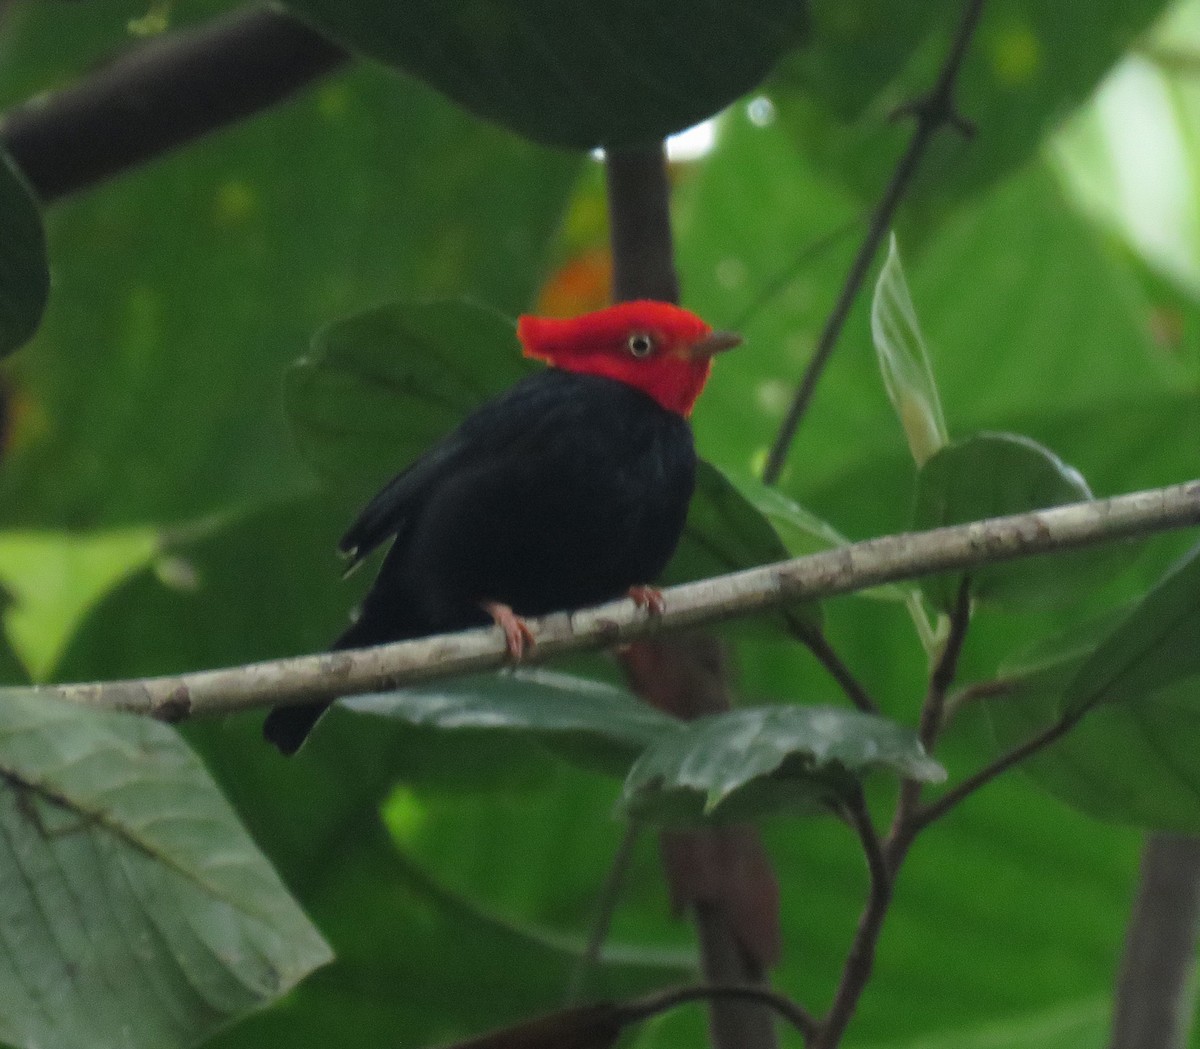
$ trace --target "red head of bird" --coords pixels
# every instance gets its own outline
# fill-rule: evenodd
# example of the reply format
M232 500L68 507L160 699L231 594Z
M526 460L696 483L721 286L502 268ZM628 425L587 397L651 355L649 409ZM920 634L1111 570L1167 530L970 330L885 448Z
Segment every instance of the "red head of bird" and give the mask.
M688 417L709 375L714 354L741 344L739 336L714 330L695 314L669 303L653 301L624 302L602 310L567 319L551 319L526 315L519 318L517 331L525 355L561 369L619 380L644 392L669 411Z

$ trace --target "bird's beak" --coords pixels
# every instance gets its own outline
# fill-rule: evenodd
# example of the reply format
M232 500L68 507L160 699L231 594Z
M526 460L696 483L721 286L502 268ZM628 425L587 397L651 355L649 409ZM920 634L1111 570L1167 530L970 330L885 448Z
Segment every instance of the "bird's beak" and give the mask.
M736 333L721 331L713 331L690 347L689 355L692 360L703 360L736 347L742 343L742 337Z

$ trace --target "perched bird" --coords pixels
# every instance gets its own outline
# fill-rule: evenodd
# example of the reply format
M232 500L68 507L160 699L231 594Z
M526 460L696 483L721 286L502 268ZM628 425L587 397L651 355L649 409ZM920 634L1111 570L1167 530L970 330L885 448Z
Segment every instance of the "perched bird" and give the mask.
M514 661L532 639L522 618L588 606L626 594L653 611L661 609L661 595L649 586L667 564L681 535L694 485L695 455L688 417L711 371L712 355L740 344L739 336L713 330L697 316L672 304L637 300L566 320L521 316L516 330L525 355L550 364L471 412L455 430L387 484L365 508L341 540L340 550L356 564L390 538L393 542L353 624L335 641L334 649L362 647L493 623L502 626ZM324 704L274 708L264 723L264 736L287 755L297 750L325 708Z

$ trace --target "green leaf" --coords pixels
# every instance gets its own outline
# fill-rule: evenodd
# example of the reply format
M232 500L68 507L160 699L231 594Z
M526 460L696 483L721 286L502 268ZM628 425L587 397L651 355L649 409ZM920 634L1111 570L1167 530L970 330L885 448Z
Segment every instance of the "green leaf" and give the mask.
M0 878L4 884L0 963L0 1039L14 1046L166 1049L193 1045L231 1020L276 999L331 956L327 946L284 889L202 767L172 729L146 719L86 710L27 690L0 690Z
M804 807L837 800L869 771L880 768L930 783L945 779L945 771L926 754L914 732L886 719L856 711L831 707L772 706L737 710L690 721L677 733L652 746L634 765L626 781L620 805L632 817L667 822L701 822L712 817L742 819L798 804Z
M0 227L3 231L0 241L0 356L4 356L24 344L37 330L49 293L49 274L44 235L39 210L12 163L0 148Z
M473 3L420 0L399 6L386 0L363 0L349 5L338 0L289 0L289 5L350 46L423 79L472 112L541 142L584 149L656 141L714 114L759 82L781 54L797 42L806 23L805 6L788 0L719 0L706 4L701 18L691 0L660 0L651 8L616 0L477 0Z
M931 363L905 276L894 233L890 238L887 258L877 281L871 307L871 330L885 388L904 430L914 461L920 466L950 442L948 435Z
M951 444L931 457L918 471L913 527L924 530L1091 499L1092 495L1082 476L1050 451L1030 439L1013 434L980 433ZM1037 606L1069 598L1103 571L1109 571L1121 550L1041 557L1021 564L980 567L970 573L971 593L979 600ZM962 575L941 575L923 581L924 593L935 606L947 612L953 609Z
M546 670L515 670L492 675L479 675L392 692L344 699L347 709L445 730L481 730L530 736L569 749L569 753L582 757L590 767L621 775L645 748L680 731L680 722L643 704L625 690L588 679Z
M1067 712L1079 712L1102 703L1143 703L1151 693L1185 679L1194 679L1194 688L1200 695L1200 547L1195 548L1129 612L1125 619L1096 648L1065 689L1064 702Z
M311 352L287 372L285 407L302 454L324 478L354 488L370 488L414 459L453 429L469 411L535 367L521 357L512 323L489 309L460 300L426 303L391 303L334 323L316 335Z

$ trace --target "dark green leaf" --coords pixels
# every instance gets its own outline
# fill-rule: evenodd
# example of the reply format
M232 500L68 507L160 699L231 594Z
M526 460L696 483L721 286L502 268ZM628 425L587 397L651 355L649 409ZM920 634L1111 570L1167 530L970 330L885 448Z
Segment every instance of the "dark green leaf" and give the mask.
M1027 438L1012 434L980 433L951 444L932 456L918 471L913 527L921 530L1018 513L1093 498L1083 476L1044 447ZM1120 548L1116 550L1039 558L1019 564L980 567L970 573L972 595L980 600L1042 606L1071 597L1103 571L1112 571L1113 560L1126 557ZM961 574L936 576L922 583L927 597L943 612L953 609Z
M333 0L289 0L291 6L352 47L416 75L475 113L541 142L585 149L654 141L709 117L760 82L780 55L798 41L805 23L805 6L786 0L715 0L698 12L691 0L659 0L652 8L619 0L454 0L420 0L400 6L385 0L364 0L351 4Z
M701 822L712 817L742 819L798 804L806 806L835 800L872 769L884 768L903 776L936 783L945 778L944 770L925 753L914 732L886 719L852 710L829 707L773 706L737 710L688 722L683 730L656 743L637 762L626 779L621 806L632 816L666 822Z
M350 698L343 702L350 710L399 719L409 723L444 730L482 730L530 736L567 748L594 766L623 775L633 760L648 746L678 733L681 723L643 704L624 690L592 680L544 670L517 670L496 675L480 675L383 694Z
M0 356L6 355L26 342L37 329L49 292L49 275L44 235L39 212L27 189L4 152L0 150L0 250Z
M1133 608L1126 617L1095 649L1066 688L1064 699L1066 710L1076 712L1101 703L1143 703L1151 693L1189 678L1200 695L1200 547L1196 548Z
M0 843L0 879L3 883L0 966L0 1039L14 1046L166 1049L192 1045L233 1019L279 997L313 969L331 960L329 949L284 889L202 767L172 729L146 719L89 711L27 691L6 688L0 695Z
M397 303L382 306L331 325L316 336L311 353L294 365L287 375L286 408L304 457L326 478L356 489L376 484L411 461L455 427L469 411L534 367L521 357L512 323L490 310L464 301Z

